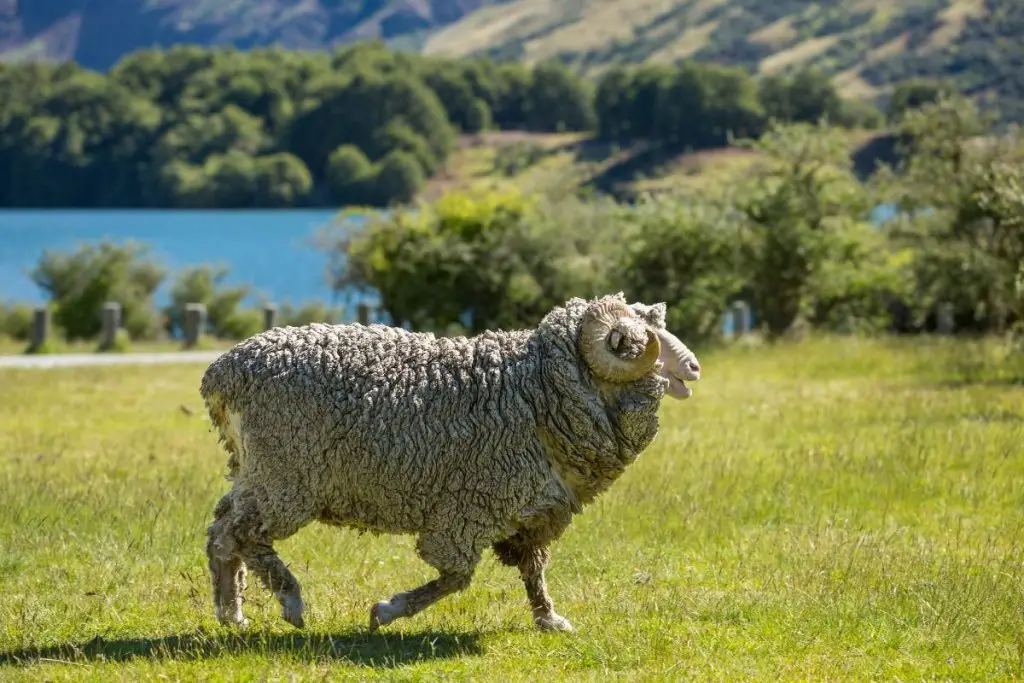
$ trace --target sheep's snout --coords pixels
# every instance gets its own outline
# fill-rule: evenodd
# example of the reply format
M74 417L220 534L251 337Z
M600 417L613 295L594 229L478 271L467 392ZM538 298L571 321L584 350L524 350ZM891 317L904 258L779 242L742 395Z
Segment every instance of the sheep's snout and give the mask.
M664 329L656 331L662 342L662 351L660 359L663 364L659 374L670 382L666 391L667 395L678 400L689 398L692 394L692 389L685 383L699 381L701 374L701 366L695 354L673 334Z
M686 375L685 379L689 381L698 381L700 378L701 367L698 361L695 357L691 357L686 359L681 363L681 367Z

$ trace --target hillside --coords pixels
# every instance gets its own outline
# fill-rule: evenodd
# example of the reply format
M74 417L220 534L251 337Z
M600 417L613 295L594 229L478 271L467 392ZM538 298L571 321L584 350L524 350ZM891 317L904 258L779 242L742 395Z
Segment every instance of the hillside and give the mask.
M952 77L963 91L978 96L1001 96L1011 119L1024 120L1024 42L1024 4L1016 0L908 0L898 3L870 0L808 2L804 0L588 0L517 0L499 7L484 8L432 34L423 49L426 53L451 56L475 54L531 62L555 58L572 64L585 73L598 74L610 65L678 61L686 58L741 66L756 74L776 74L811 64L834 76L844 96L873 99L883 95L893 82L912 76Z
M600 192L625 201L633 200L641 193L671 193L678 196L706 196L751 173L764 160L757 151L737 146L686 152L674 151L659 145L636 144L622 147L580 133L540 134L514 132L492 132L462 136L456 149L445 165L428 183L420 195L421 200L434 200L449 190L498 189L514 186L527 191L567 195L581 193ZM865 178L875 170L877 161L894 162L891 136L885 132L850 130L845 133L854 168L860 177Z
M105 69L129 51L178 43L225 44L246 47L274 44L300 49L316 49L362 39L381 38L393 46L440 55L488 55L497 59L535 62L550 58L565 60L585 73L598 74L610 65L677 61L687 58L742 66L757 74L779 73L811 63L836 77L844 95L872 99L884 96L891 83L914 75L951 77L963 91L983 98L999 97L1007 119L1024 120L1024 4L1017 0L908 0L898 3L869 0L809 2L805 0L497 0L195 0L52 0L48 3L0 0L0 56L9 61L29 58L74 59L87 67Z

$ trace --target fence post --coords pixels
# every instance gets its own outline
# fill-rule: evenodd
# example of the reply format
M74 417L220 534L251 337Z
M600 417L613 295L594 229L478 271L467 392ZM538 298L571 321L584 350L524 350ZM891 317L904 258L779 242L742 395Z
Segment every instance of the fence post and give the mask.
M751 314L749 304L741 300L733 303L732 307L734 336L739 337L748 334L751 329Z
M50 308L44 305L35 309L33 319L32 334L30 344L30 349L35 350L43 347L49 339L51 334L52 320Z
M369 316L370 310L368 305L364 303L360 303L357 308L358 322L363 325L369 325Z
M269 303L264 306L264 330L268 330L277 326L278 309L276 305L272 303Z
M948 302L943 302L938 305L937 316L937 330L939 334L946 335L952 334L955 328L954 308L952 303Z
M101 335L100 346L101 350L106 350L112 348L115 343L117 333L121 325L122 307L120 303L116 302L105 302L102 307L101 320Z
M184 325L185 343L186 347L193 347L197 345L205 327L207 311L205 305L201 303L186 303Z

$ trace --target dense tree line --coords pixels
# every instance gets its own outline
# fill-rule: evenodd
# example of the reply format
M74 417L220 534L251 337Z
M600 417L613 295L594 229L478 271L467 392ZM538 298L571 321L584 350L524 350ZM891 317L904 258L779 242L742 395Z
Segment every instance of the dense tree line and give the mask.
M939 304L951 304L958 328L984 332L1024 331L1024 141L1012 134L979 138L992 124L968 100L929 90L920 83L893 101L901 159L865 180L855 173L844 130L825 122L769 123L760 139L733 142L759 150L760 167L697 197L659 196L628 204L556 193L527 194L514 190L450 193L415 210L374 213L358 229L347 225L320 242L328 257L328 271L337 291L369 293L380 300L383 320L415 329L445 334L534 325L550 308L568 298L624 290L631 298L668 302L668 323L695 343L710 344L721 334L721 313L738 297L752 303L758 326L767 338L778 339L808 328L845 332L910 331L934 328ZM212 335L239 339L260 329L259 311L241 306L249 290L227 286L223 270L202 266L179 273L164 311L156 310L151 299L168 274L140 246L102 244L43 254L31 277L54 301L54 321L69 340L96 337L103 301L122 302L126 332L134 339L178 331L186 302L207 304ZM0 332L25 338L31 320L27 308L0 306ZM285 321L336 320L338 312L317 306L284 312ZM896 206L896 218L879 226L870 211L882 201Z
M492 128L537 131L591 131L616 140L642 138L697 147L725 144L729 134L758 135L769 120L810 121L826 116L839 122L864 123L871 119L841 100L828 80L812 72L757 82L744 71L696 63L611 71L594 84L554 62L528 66L477 59L444 60L388 50L374 42L324 52L185 47L134 52L104 75L69 64L0 65L0 206L59 207L276 207L349 204L383 205L412 198L444 163L460 135Z
M611 140L651 139L675 146L697 149L724 146L731 135L741 137L759 137L772 120L783 122L815 122L824 119L843 126L875 127L881 123L881 114L870 105L843 100L829 78L814 69L805 69L790 76L772 75L757 81L741 68L686 61L681 66L652 65L612 68L600 79L595 96L595 108L601 137Z
M0 64L0 206L68 206L273 207L353 201L376 205L409 198L444 162L460 132L473 133L493 126L538 131L576 130L594 127L591 92L562 66L499 65L482 60L444 61L386 50L381 44L371 43L341 48L332 53L188 47L141 51L125 58L104 75L69 64Z

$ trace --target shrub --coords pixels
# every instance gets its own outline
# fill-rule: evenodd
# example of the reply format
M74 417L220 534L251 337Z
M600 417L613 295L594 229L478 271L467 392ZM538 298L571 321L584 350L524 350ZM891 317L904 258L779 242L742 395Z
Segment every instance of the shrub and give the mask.
M344 312L342 308L329 306L322 302L315 301L305 303L297 308L287 303L279 310L279 325L286 326L299 326L314 322L322 322L332 324L341 321Z
M148 249L132 242L120 246L105 241L95 245L83 245L73 252L53 252L46 250L31 274L33 281L48 294L55 305L53 322L64 330L69 340L94 338L99 332L101 324L101 309L104 302L113 301L121 304L124 327L134 339L154 336L159 328L159 320L151 299L165 277L165 270L147 258Z
M175 334L182 332L186 305L190 303L200 303L206 306L208 333L218 337L240 339L260 331L263 322L260 311L250 310L239 310L239 306L249 293L248 287L242 286L229 287L223 283L230 270L224 266L218 267L203 265L186 269L179 273L170 292L171 303L165 309L168 333Z
M0 306L0 336L5 336L18 341L26 341L30 338L33 324L33 308L24 304L9 304Z
M616 213L622 225L620 255L617 270L618 280L629 298L647 301L663 301L667 302L666 321L668 327L687 340L708 343L720 337L722 315L729 301L746 283L740 267L740 224L727 206L685 202L672 198L644 198L634 207L621 210Z
M602 204L585 205L573 199L553 202L507 190L451 193L415 212L397 211L371 218L361 229L343 234L330 248L336 290L350 286L376 292L393 323L443 333L458 326L473 333L489 328L534 326L551 307L572 296L596 295L607 286L608 261L617 236L609 210Z

